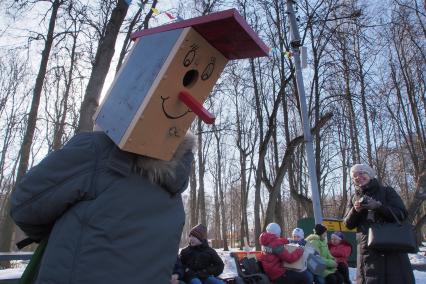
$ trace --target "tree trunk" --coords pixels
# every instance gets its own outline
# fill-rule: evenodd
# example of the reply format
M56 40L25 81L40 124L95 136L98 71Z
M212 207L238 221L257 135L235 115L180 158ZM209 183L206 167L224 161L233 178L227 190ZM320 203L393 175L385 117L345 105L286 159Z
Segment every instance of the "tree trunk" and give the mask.
M356 46L355 51L355 56L358 66L358 74L360 86L360 91L362 111L365 129L365 134L367 153L367 157L369 165L373 167L372 145L370 135L370 123L369 119L367 106L366 101L366 87L365 76L361 54L359 39L359 37L355 37Z
M220 134L216 127L216 125L213 125L213 131L216 141L216 154L217 159L216 172L217 177L214 198L215 211L214 215L215 219L214 221L216 234L216 239L220 239L218 237L220 230L220 216L222 212L225 212L225 208L219 205L223 203L219 200L218 192L223 192L222 173L222 156L220 140ZM225 220L226 219L222 218L222 222L225 222ZM224 214L222 214L223 216L224 217Z
M60 121L57 122L56 130L54 134L52 146L52 150L56 150L62 147L62 139L64 135L65 127L65 121L67 117L68 109L68 100L70 93L71 88L73 81L73 73L74 67L76 63L76 55L77 35L73 34L73 44L71 50L71 54L70 59L71 63L70 68L68 71L68 78L66 81L65 91L63 97L62 115L61 116Z
M203 151L202 128L202 124L201 120L197 117L198 139L198 182L199 186L198 191L198 200L197 205L200 218L200 223L207 225L206 211L205 198L204 175L205 173L205 163L203 155Z
M114 54L116 41L120 28L127 13L128 5L124 0L118 0L117 5L113 10L106 28L105 36L100 40L96 55L95 60L82 105L80 111L80 117L77 132L86 131L90 131L93 129L94 121L94 115L99 104L99 100L106 76L109 70L112 58Z
M279 168L277 174L276 178L273 184L269 186L271 188L269 196L269 200L266 212L265 220L265 224L269 223L274 221L274 216L275 208L279 194L282 182L286 172L289 166L293 160L293 155L295 150L297 146L304 142L304 136L302 135L291 140L288 144ZM310 130L314 135L318 135L322 127L332 118L332 114L328 113L320 119L316 125Z
M119 57L116 69L116 73L118 72L124 60L126 54L130 45L130 37L134 30L135 26L139 20L144 9L140 8L139 8L129 25L122 47ZM156 8L156 6L158 2L158 0L153 0L151 7L145 17L143 21L141 27L142 25L143 29L147 29L150 19L152 18L153 12L152 8ZM140 0L140 1L142 5L146 5L148 2L148 0Z
M48 63L54 37L54 32L59 8L62 3L60 0L55 0L52 5L51 14L45 44L42 53L40 65L35 84L30 111L28 115L26 131L23 140L20 151L20 159L15 183L16 182L17 184L27 171L32 144L38 115L38 110ZM9 251L11 247L11 242L14 229L14 224L10 216L5 216L4 222L2 226L2 232L0 242L0 251ZM5 205L6 212L10 212L10 204L8 200Z
M352 99L352 95L350 87L350 68L347 61L348 52L346 47L346 43L343 43L344 47L342 51L342 62L344 70L343 73L345 84L345 91L344 95L348 111L348 118L350 126L349 129L351 139L352 161L353 164L360 163L360 152L358 138L358 131L356 123L357 123L355 112Z
M421 206L426 199L426 159L422 161L422 165L420 171L420 173L417 179L416 185L415 192L413 199L410 203L408 207L408 216L409 220L413 221L415 217Z
M195 161L193 161L193 162L190 175L190 193L189 200L190 214L189 212L190 218L190 226L188 227L192 228L198 224L197 203L197 193L196 189L197 187L197 183L195 167Z

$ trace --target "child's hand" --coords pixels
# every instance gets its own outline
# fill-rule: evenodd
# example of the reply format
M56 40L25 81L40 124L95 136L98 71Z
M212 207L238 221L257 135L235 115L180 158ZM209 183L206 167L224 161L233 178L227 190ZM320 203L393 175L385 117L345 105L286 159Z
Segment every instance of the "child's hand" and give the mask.
M179 276L178 274L172 274L171 280L172 278L172 280L176 280L180 277Z
M170 279L170 284L179 284L179 279L178 281L179 275L177 274L172 274L171 281Z

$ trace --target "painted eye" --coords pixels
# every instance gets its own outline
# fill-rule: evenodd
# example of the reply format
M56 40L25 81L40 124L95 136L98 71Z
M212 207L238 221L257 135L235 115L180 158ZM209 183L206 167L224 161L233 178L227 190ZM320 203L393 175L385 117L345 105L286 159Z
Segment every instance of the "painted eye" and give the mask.
M201 79L204 81L209 79L214 71L216 58L215 57L211 57L210 63L207 65L201 75Z
M194 44L190 46L192 47L191 48L185 56L184 59L183 64L186 68L187 67L194 61L196 54L197 49L198 51L198 46Z

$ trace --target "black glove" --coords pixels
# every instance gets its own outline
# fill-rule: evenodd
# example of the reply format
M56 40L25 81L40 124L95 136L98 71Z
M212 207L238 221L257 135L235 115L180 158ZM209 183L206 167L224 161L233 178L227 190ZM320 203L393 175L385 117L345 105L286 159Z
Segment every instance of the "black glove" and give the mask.
M363 208L370 210L374 210L378 208L382 205L380 201L376 201L375 199L371 198L369 198L367 203L364 206L363 204Z

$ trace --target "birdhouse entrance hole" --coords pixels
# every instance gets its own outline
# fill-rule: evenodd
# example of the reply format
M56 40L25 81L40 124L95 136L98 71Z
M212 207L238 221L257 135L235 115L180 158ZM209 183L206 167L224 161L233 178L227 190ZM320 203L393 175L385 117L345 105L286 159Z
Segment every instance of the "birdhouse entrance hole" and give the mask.
M191 88L196 82L198 78L198 71L194 69L191 69L193 70L189 70L184 76L183 81L183 86L187 88Z

